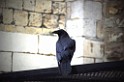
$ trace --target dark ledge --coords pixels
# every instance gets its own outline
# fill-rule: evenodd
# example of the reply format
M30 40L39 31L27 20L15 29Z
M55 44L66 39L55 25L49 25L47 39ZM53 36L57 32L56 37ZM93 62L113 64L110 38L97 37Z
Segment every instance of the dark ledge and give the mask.
M2 81L3 82L20 81L38 81L42 82L41 81L45 82L47 81L56 82L61 81L59 82L65 81L63 82L67 81L70 82L74 81L72 82L83 81L88 82L92 80L93 81L102 81L106 82L104 81L118 82L122 82L122 81L124 82L124 61L117 61L113 62L109 62L99 63L92 64L78 65L72 66L72 74L67 76L61 76L58 71L58 68L39 69L33 70L24 71L14 72L0 74L0 82Z

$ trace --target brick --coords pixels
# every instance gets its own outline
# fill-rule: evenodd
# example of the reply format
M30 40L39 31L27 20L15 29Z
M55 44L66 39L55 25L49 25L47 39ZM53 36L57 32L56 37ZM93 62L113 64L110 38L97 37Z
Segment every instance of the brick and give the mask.
M98 58L102 58L104 54L104 42L96 40L89 39L85 39L84 42L84 48L82 49L84 49L83 53L84 51L83 55L87 57L93 57Z
M71 8L71 18L74 19L80 18L84 18L83 16L84 10L83 8L84 4L83 6L84 0L79 0L81 1L78 0L73 2L72 1Z
M23 0L24 2L24 8L25 10L34 11L35 7L35 0Z
M89 64L94 63L94 59L92 58L83 58L83 64Z
M24 11L15 10L14 15L14 20L16 25L26 26L28 22L28 12Z
M56 52L56 43L58 38L54 36L47 36L43 35L45 36L42 35L40 36L39 37L39 53L44 54L54 54L55 56ZM50 41L50 42L49 43L49 41Z
M43 55L33 54L19 53L14 53L13 58L13 71L20 71L25 70L40 69L54 67L58 66L57 65L56 57L54 56L47 56Z
M53 5L53 13L56 14L66 14L66 3L64 2L54 2Z
M84 7L84 16L85 18L89 18L97 20L101 20L102 18L102 4L100 2L86 1L85 0Z
M23 2L21 1L23 0L6 0L6 6L10 8L21 9L22 9Z
M36 4L35 9L36 12L49 13L51 13L52 2L51 1L41 0L36 0Z
M1 74L3 72L11 72L12 69L11 68L12 63L11 56L12 56L10 52L0 52L0 70Z
M47 28L57 28L58 26L58 15L51 15L47 14L42 17L44 17L43 20L43 25Z
M42 24L42 14L36 13L30 13L29 22L29 26L41 26Z
M11 24L13 21L13 10L11 9L3 9L3 23L6 24Z
M20 52L24 52L37 53L38 51L38 39L37 35L32 35L26 34L16 33L4 32L0 32L0 38L3 38L1 39L0 40L0 50L3 51L11 51L15 52L13 51Z
M90 37L96 37L96 20L92 19L84 19L84 23L83 32L83 36Z

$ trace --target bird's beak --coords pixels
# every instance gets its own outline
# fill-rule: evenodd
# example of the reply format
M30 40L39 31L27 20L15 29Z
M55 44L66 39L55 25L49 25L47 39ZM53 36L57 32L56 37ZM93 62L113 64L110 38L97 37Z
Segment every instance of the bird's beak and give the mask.
M52 34L58 34L58 31L53 31Z

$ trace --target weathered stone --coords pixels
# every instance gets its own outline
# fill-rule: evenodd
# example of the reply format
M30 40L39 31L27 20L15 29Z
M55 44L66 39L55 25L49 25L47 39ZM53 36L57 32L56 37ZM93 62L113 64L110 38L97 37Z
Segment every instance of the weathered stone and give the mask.
M80 18L84 18L83 15L84 17L84 12L83 5L84 7L83 3L84 5L84 0L78 0L73 2L72 1L71 8L71 18L73 19L74 18L75 19Z
M119 59L124 58L124 28L123 27L121 28L122 27L118 28L114 27L116 28L106 28L105 31L105 54L107 59L110 60L121 60Z
M76 57L73 57L71 63L71 65L78 65L83 64L83 58L81 57L77 58L79 57L74 58Z
M83 58L83 64L95 63L94 60L94 58Z
M84 23L83 32L83 36L90 37L96 37L96 20L90 19L84 19Z
M42 24L42 15L38 13L34 13L30 12L29 22L29 26L41 26Z
M56 58L55 56L47 56L43 55L33 54L19 53L14 53L13 56L13 71L20 71L25 70L40 69L53 67L57 67L57 63Z
M51 0L54 1L65 1L63 0Z
M44 54L51 54L55 55L56 53L56 49L55 45L56 47L56 42L58 38L54 36L48 36L43 35L39 36L39 53ZM49 41L50 41L50 42L49 43Z
M3 9L3 23L6 24L11 24L13 21L13 10L11 9Z
M51 10L52 4L52 2L51 1L43 0L36 0L35 12L36 11L37 12L50 13L51 13L52 9Z
M95 41L87 39L85 39L83 43L84 43L83 48L84 46L83 50L84 48L83 55L87 57L91 57L102 58L104 54L104 43L100 41Z
M105 18L104 22L104 26L107 27L114 27L116 25L115 20L115 18L113 17L109 17L111 18Z
M65 28L65 24L66 20L64 15L60 15L59 18L59 27L60 29L64 29Z
M66 14L66 3L64 2L56 2L54 3L53 4L53 13L56 14Z
M68 32L70 36L82 36L83 34L83 19L75 19L73 20L67 20L66 25L67 32Z
M5 7L5 0L1 0L0 3L0 8Z
M96 37L99 39L103 40L104 38L104 33L103 22L99 20L96 22Z
M101 20L102 18L102 4L100 2L86 1L85 1L84 5L84 9L85 13L84 11L84 17L87 18Z
M31 35L27 34L17 33L4 32L0 32L0 38L3 38L1 39L0 40L0 51L10 51L15 52L13 51L18 52L24 52L37 53L38 51L38 36L36 35Z
M11 72L12 69L11 68L12 63L11 54L10 52L0 52L0 73L7 72Z
M35 0L23 0L24 2L24 8L25 10L34 11L35 5Z
M71 19L71 2L67 2L67 9L66 13L67 11L66 17L67 19Z
M21 1L23 0L6 0L6 7L18 9L22 9L23 2Z
M29 34L42 34L42 28L30 27L25 27L26 33Z
M54 30L55 32L55 29L51 28L52 29L48 28L42 28L42 34L47 35L51 34Z
M14 20L16 25L26 26L28 22L28 12L24 11L15 10L14 13Z
M95 59L95 63L102 63L103 61L103 59Z
M81 58L82 59L82 57L84 53L83 54L84 50L83 47L84 49L84 41L85 39L81 37L71 37L75 40L76 44L76 49L73 57L74 59L77 58ZM84 60L82 60L82 61L83 61Z
M57 28L58 26L58 15L51 15L47 14L45 15L44 16L43 21L43 25L48 28Z

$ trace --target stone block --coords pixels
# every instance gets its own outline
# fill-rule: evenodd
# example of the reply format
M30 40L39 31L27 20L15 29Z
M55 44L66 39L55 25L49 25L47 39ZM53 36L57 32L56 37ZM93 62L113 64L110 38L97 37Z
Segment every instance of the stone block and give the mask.
M47 28L46 28L42 28L42 33L43 35L47 35L52 34L50 33L56 30L52 28L51 29Z
M98 58L102 58L104 54L104 42L90 39L85 39L83 45L84 43L83 47L84 46L83 50L84 49L83 53L84 51L83 55L87 57L93 57Z
M41 26L42 24L42 14L36 13L34 13L30 12L29 15L30 13L29 18L29 26Z
M56 53L56 43L58 38L54 36L49 36L45 35L47 36L43 35L40 35L39 38L39 53L44 54L51 54L55 55ZM49 41L50 41L50 42L49 43Z
M84 42L84 38L80 37L72 37L76 42L76 50L74 54L73 58L79 58L83 56L83 49L84 51L83 47L84 43L82 42Z
M0 40L0 50L3 51L11 51L15 52L13 51L18 52L24 52L37 53L38 51L38 39L37 35L32 35L26 34L16 33L4 32L0 32L0 38L3 38L1 39Z
M28 12L24 11L15 10L14 13L14 21L16 25L26 26L28 22Z
M122 60L120 59L124 58L124 42L123 44L124 40L124 28L122 27L118 28L114 27L115 28L106 28L105 31L105 54L107 59L110 60Z
M67 20L66 25L67 32L68 32L70 36L82 36L83 34L83 19L75 19L73 20Z
M96 37L96 20L90 19L84 19L83 33L83 36L90 37Z
M84 17L84 12L83 5L84 7L83 3L84 5L84 0L79 0L72 2L71 7L71 18L74 19L79 19L77 18L81 19L79 18L84 18L83 15Z
M11 24L13 21L13 10L11 9L3 9L3 23L6 24Z
M71 19L71 2L67 2L67 9L66 13L67 11L66 17L67 19Z
M116 23L115 22L115 17L108 17L110 18L105 18L104 22L104 26L107 27L115 27Z
M102 59L95 59L95 63L101 63L105 61Z
M100 2L86 1L85 0L84 7L84 17L87 18L98 20L101 20L102 18L102 4Z
M51 13L52 9L52 2L47 0L36 0L36 4L35 9L36 12L49 13Z
M104 38L104 33L103 22L99 20L96 22L96 37L99 39L103 40Z
M83 64L90 64L93 63L91 64L95 63L94 60L94 58L83 58Z
M13 71L20 71L25 70L40 69L53 67L57 67L57 63L56 58L55 56L47 56L43 55L33 54L19 53L14 53L13 56Z
M25 27L25 30L27 34L42 34L42 28L30 27Z
M83 58L81 56L80 58L76 57L77 58L72 58L71 65L79 65L83 64Z
M35 0L24 0L24 8L25 10L34 11L35 7Z
M51 15L47 14L43 16L43 25L47 28L57 28L58 26L58 15Z
M0 73L7 72L11 72L12 68L11 70L12 67L11 64L12 66L12 53L8 52L0 52Z
M65 1L63 0L51 0L54 1Z
M64 2L54 2L53 5L53 13L56 14L66 14L66 3Z
M60 15L59 18L59 22L58 20L59 26L60 29L64 29L65 27L66 18L65 15Z
M23 1L21 0L6 0L6 7L10 8L21 9L22 9Z

